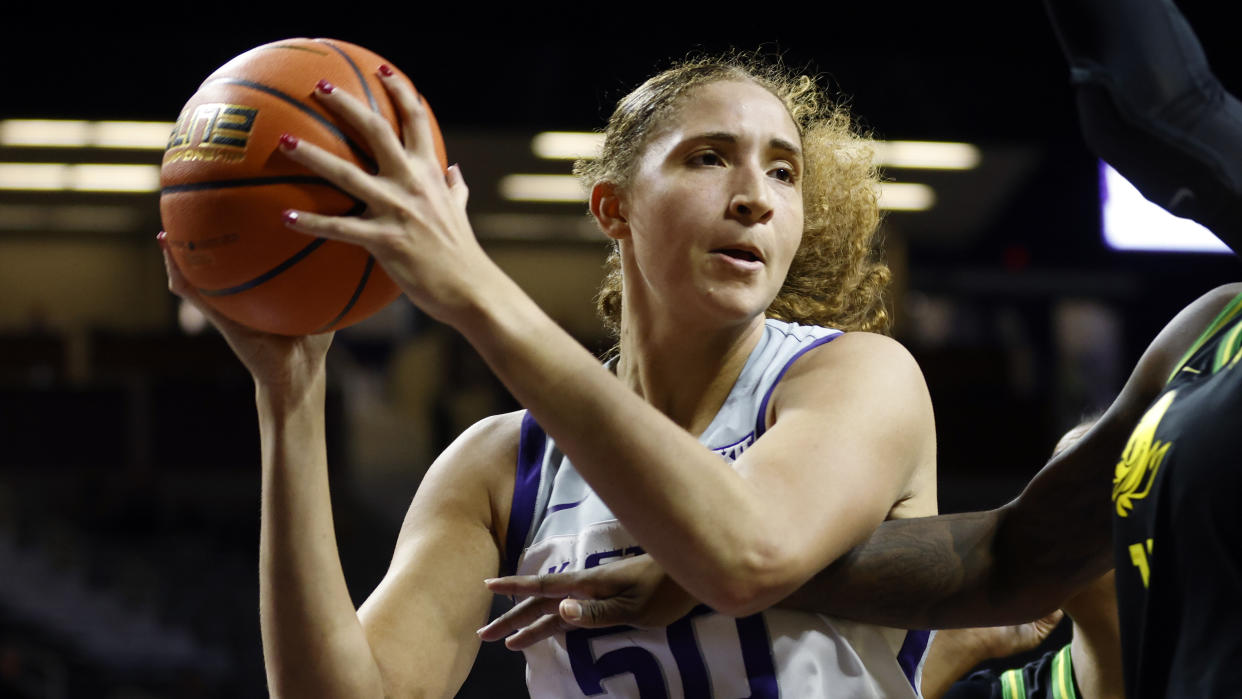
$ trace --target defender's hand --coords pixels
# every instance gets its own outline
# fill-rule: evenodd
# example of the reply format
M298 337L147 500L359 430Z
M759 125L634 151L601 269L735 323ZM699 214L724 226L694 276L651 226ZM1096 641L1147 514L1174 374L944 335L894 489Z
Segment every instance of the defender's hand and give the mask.
M506 647L515 650L523 649L541 640L574 628L590 628L623 625L645 628L666 626L691 611L698 603L673 581L649 555L641 555L583 571L497 578L485 582L493 593L527 598L480 630L478 635L485 641L505 640Z

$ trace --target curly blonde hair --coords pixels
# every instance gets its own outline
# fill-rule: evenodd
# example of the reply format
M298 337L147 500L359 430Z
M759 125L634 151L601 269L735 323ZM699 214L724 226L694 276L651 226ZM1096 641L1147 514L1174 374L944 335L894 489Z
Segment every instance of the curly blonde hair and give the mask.
M880 253L877 235L880 219L878 204L880 174L874 162L871 137L857 132L847 109L831 100L813 77L791 73L781 63L753 53L733 53L722 56L691 58L657 74L620 100L605 128L603 146L599 158L578 160L573 170L588 190L604 180L625 188L654 126L670 115L690 93L700 86L721 81L750 81L766 89L784 103L801 136L805 163L803 179L804 223L803 237L782 288L767 310L767 315L784 321L886 333L892 324L883 295L892 276ZM596 299L598 312L612 334L620 333L623 278L618 247L614 246L605 262L605 277Z

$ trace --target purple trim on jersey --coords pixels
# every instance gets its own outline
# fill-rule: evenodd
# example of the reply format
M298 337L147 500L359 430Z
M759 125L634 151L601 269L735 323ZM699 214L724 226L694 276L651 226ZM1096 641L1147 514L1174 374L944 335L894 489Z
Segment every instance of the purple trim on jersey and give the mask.
M736 623L743 657L743 662L751 693L747 699L778 699L780 695L779 683L768 630L763 613L737 619Z
M765 393L760 405L756 421L755 436L756 440L766 432L766 410L773 391L790 367L804 354L813 349L829 342L844 334L838 331L834 334L819 338L797 352L787 361Z
M915 679L915 675L928 647L930 638L930 632L926 630L909 630L897 657L898 662L915 692L920 692Z
M710 450L714 452L722 452L731 448L733 448L748 442L753 441L754 433L749 433L733 443L718 447L709 447Z
M575 502L563 503L552 506L548 508L547 513L549 515L557 512L574 508L584 503L589 496Z
M516 573L518 562L533 524L542 468L543 457L546 450L547 435L527 411L522 420L514 490L506 538L506 569L509 574Z

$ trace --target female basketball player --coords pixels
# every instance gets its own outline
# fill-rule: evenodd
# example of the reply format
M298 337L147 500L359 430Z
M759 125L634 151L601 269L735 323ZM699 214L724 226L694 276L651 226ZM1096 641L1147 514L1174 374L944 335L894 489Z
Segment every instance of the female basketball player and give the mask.
M610 122L602 159L579 169L590 189L590 211L616 247L601 304L619 333L619 355L604 367L557 326L484 254L468 225L462 172L436 166L421 100L394 80L385 82L403 113L405 143L350 97L322 83L316 97L365 135L381 167L372 176L291 135L282 140L284 153L369 204L365 218L332 218L291 210L285 221L298 232L361 244L376 257L413 303L466 336L526 410L485 420L461 436L432 466L409 509L388 574L359 610L350 604L333 535L323 429L324 359L331 337L281 338L249 332L207 311L255 378L262 443L261 621L268 675L273 693L292 696L452 695L471 666L492 595L480 582L504 569L527 573L588 568L646 551L687 591L708 605L659 630L574 630L528 649L528 683L534 696L913 697L927 635L830 620L814 614L765 610L869 535L885 519L935 513L935 445L930 402L920 371L904 349L884 335L828 329L868 330L885 324L880 292L887 273L869 259L876 222L876 180L867 147L807 77L788 81L770 69L703 60L660 74L622 100ZM198 300L169 263L170 287L193 302Z
M1115 565L1126 695L1132 697L1212 697L1237 695L1237 660L1242 657L1242 611L1242 522L1236 500L1242 489L1242 366L1242 283L1215 288L1182 310L1149 345L1117 399L1082 440L1052 460L1013 503L994 511L885 522L866 544L844 557L782 604L873 622L927 628L1015 623L1044 614ZM1087 142L1150 198L1171 211L1203 223L1236 251L1242 248L1242 102L1227 92L1210 70L1201 45L1183 16L1169 0L1045 0L1070 65ZM493 582L496 591L559 596L574 593L600 598L544 606L536 597L486 632L492 638L532 621L510 644L522 646L561 626L646 622L689 604L665 583L657 565L644 556L593 574Z

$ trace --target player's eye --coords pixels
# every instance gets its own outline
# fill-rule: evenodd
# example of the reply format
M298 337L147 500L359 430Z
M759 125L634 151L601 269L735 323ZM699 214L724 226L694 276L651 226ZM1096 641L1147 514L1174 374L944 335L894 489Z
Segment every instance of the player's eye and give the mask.
M724 163L723 159L719 154L714 151L704 151L693 154L688 161L694 165L711 167L723 165Z
M770 176L781 181L789 183L793 183L796 178L796 174L792 168L788 167L777 167L769 171Z

